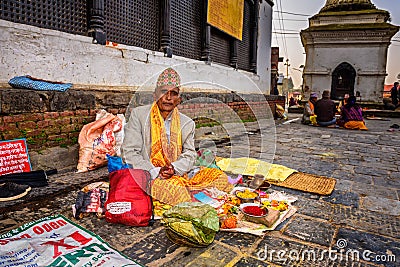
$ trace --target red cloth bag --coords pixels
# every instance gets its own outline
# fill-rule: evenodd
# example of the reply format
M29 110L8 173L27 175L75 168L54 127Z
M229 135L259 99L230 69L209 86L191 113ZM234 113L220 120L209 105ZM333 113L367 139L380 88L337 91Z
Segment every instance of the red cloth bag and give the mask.
M132 226L148 226L153 223L152 200L147 192L150 192L150 175L148 172L138 169L127 169L123 169L114 171L109 174L110 180L109 196L105 204L106 211L105 214L106 221L113 223L119 223Z

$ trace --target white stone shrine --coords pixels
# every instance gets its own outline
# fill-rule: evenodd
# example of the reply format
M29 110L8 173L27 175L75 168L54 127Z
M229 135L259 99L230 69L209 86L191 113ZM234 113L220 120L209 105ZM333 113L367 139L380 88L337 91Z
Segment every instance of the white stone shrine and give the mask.
M309 27L301 32L301 37L306 54L306 62L303 73L303 88L311 88L303 93L308 100L310 92L318 92L321 97L323 90L330 90L332 99L341 100L345 94L355 95L361 102L381 102L386 74L387 52L392 38L400 28L389 23L390 15L388 11L377 9L370 0L327 0L325 5L320 12L309 19Z

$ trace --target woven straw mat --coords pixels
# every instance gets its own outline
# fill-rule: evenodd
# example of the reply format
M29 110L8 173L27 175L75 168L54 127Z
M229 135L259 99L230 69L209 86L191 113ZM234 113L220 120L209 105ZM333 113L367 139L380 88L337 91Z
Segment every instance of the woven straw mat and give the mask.
M306 192L319 194L322 195L330 195L335 187L336 181L334 178L332 178L321 176L310 174L299 172L297 172L292 174L282 182L268 181L272 184L282 187L298 190Z

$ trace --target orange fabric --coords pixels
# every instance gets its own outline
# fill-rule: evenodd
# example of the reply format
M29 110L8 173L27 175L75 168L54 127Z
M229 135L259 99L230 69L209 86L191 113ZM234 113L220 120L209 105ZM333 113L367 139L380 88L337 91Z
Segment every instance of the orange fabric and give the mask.
M310 110L311 108L313 115L314 113L314 104L310 101L308 101L308 102L310 106Z
M152 188L152 197L161 202L171 205L175 205L182 202L190 202L192 198L189 191L197 190L201 190L205 188L210 188L214 187L225 192L229 192L233 189L233 185L229 183L227 175L222 170L211 168L203 168L191 179L187 178L187 175L181 176L174 176L169 179L162 179L158 178L153 181Z
M182 151L182 136L180 124L180 116L177 108L173 109L171 116L170 142L168 143L164 122L158 107L156 101L152 106L150 113L151 127L151 137L152 141L151 148L151 153L150 157L152 164L156 167L162 167L168 165L177 160Z
M186 174L182 176L175 175L169 179L164 179L158 178L153 181L152 186L152 197L157 200L171 205L175 205L182 202L190 202L192 198L190 194L189 190L201 190L207 187L215 187L228 193L233 187L229 182L226 174L222 171L218 169L204 168L197 173L193 178L189 179ZM151 109L150 115L151 125L151 139L152 139L150 160L155 167L162 167L168 165L177 160L182 151L182 136L180 126L180 117L176 107L172 112L172 116L170 134L170 142L168 143L164 122L156 103L154 103Z
M368 130L368 129L365 124L364 121L349 121L344 124L344 128L349 129L355 129L364 130Z

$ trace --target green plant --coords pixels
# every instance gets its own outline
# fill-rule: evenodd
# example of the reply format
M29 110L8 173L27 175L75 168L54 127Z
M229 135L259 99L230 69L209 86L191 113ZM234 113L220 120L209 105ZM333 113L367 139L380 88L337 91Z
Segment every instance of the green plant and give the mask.
M245 119L240 120L244 123L249 122L254 122L258 120L255 118L248 118L246 119Z
M22 135L21 137L26 138L27 134L27 130L20 130L22 129L19 130Z
M47 137L47 133L46 135L45 131L43 131L38 135L36 136L39 138L46 138Z
M36 142L33 137L28 137L26 140L27 143L31 145L36 144Z
M59 137L58 137L54 140L59 143L65 141L65 138Z

